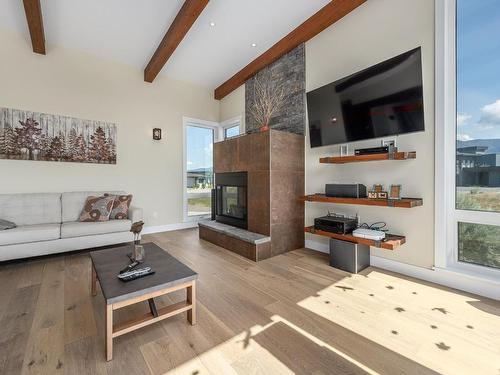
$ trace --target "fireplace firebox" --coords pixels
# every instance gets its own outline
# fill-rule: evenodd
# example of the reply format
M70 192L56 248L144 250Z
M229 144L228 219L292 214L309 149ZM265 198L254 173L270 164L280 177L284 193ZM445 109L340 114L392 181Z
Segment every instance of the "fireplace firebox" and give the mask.
M215 173L215 197L212 201L216 221L245 229L247 229L248 224L247 219L247 172L233 172L229 173Z

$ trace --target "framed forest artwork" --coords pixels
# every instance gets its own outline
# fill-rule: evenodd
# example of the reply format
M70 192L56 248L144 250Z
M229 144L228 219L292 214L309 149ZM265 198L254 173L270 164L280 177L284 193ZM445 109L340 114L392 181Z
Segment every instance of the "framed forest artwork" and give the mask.
M0 107L0 159L34 160L110 164L116 164L116 124L100 121L85 120L66 116L48 114Z

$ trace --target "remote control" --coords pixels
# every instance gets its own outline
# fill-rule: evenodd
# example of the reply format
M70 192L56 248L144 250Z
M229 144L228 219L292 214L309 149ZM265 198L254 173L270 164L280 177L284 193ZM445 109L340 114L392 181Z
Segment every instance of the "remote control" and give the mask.
M135 261L134 261L119 272L121 274L123 274L132 270L139 265L139 262Z
M151 270L151 267L147 267L143 268L126 272L123 273L118 275L118 278L122 281L126 282L140 278L149 275L153 274L156 272Z
M132 275L138 274L152 270L151 269L151 267L145 267L135 270L131 270L126 272L120 273L118 277L126 277Z

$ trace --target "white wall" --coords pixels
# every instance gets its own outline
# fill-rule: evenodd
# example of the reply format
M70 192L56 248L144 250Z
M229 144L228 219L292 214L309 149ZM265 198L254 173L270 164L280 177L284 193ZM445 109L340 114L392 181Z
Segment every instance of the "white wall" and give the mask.
M381 220L386 221L392 232L407 236L407 243L395 251L372 249L372 255L383 257L418 266L430 268L434 261L434 33L434 0L370 0L320 34L306 43L306 91L314 89L419 46L422 46L425 118L426 132L398 136L397 141L400 150L417 151L417 159L410 161L373 162L364 164L328 165L319 164L319 157L339 154L339 146L329 146L311 149L306 138L306 193L324 192L324 185L331 182L348 183L360 182L370 187L375 183L403 185L403 195L423 198L425 206L412 209L380 208L376 207L306 203L306 224L312 224L313 218L325 214L328 209L347 214L359 214L362 221L373 222ZM221 104L221 114L244 108L244 96L233 93L234 97ZM350 149L380 145L380 139L349 144ZM306 240L315 241L318 247L327 246L327 239L307 234Z
M238 116L242 116L242 121L245 122L245 85L243 84L238 88L224 98L220 102L220 108L219 117L221 121L225 121L234 118Z
M306 91L311 90L419 46L422 48L424 90L425 132L397 136L397 144L400 150L417 151L417 159L410 161L375 162L343 165L319 165L319 157L339 154L339 145L310 149L306 138L306 193L324 191L324 185L329 182L350 183L360 182L368 186L381 182L386 188L391 184L403 184L403 195L423 198L425 206L412 209L381 208L361 206L343 206L308 203L306 211L306 223L312 223L314 217L324 214L328 208L347 214L359 214L362 221L372 222L384 220L393 233L406 235L408 243L394 251L373 249L371 254L418 266L432 267L434 258L434 33L434 0L379 0L367 2L352 13L306 43ZM349 144L351 151L359 147L380 146L378 139ZM316 241L323 241L319 236L307 236Z
M144 208L146 226L152 226L179 223L183 220L182 193L182 116L218 121L219 113L219 103L213 99L213 90L158 76L153 84L145 83L143 79L143 71L112 61L99 59L87 54L49 45L46 56L37 55L32 52L30 44L24 38L0 29L0 106L8 107L117 123L117 148L118 160L116 165L0 160L0 193L39 192L55 192L85 190L126 190L134 195L133 204ZM155 126L163 129L163 141L152 141L152 130Z

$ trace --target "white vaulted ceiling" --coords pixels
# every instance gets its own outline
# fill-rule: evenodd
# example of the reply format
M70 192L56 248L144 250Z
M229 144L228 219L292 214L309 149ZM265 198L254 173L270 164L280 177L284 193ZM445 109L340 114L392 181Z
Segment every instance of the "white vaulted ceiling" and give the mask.
M211 0L193 26L160 73L182 80L214 88L226 80L329 2L324 0ZM102 58L111 59L143 69L148 62L182 5L184 0L41 0L48 55L53 44L90 53ZM0 28L10 29L26 35L26 49L31 47L22 0L0 0ZM212 21L216 23L215 27L209 26Z

